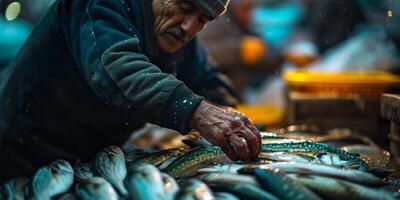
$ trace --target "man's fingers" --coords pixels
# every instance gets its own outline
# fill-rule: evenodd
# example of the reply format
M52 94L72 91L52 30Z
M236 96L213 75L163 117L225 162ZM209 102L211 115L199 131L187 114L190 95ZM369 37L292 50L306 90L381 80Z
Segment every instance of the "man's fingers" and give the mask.
M249 149L248 149L246 140L243 138L238 136L238 133L235 133L231 135L230 134L229 139L230 143L234 150L238 156L240 160L248 160L250 156L250 154Z
M243 116L242 120L243 120L247 128L249 128L254 136L256 137L255 141L259 144L257 145L256 145L258 149L254 152L255 151L252 151L254 158L260 153L261 149L262 142L261 135L257 129L253 124L250 119L245 116ZM247 141L249 141L248 138Z
M242 136L246 139L247 145L249 149L250 153L250 158L253 159L257 158L260 152L260 145L261 145L257 136L257 134L253 133L250 129L246 128L245 127L242 133Z
M239 158L233 149L233 147L229 144L228 139L229 138L225 138L225 140L222 140L220 144L221 147L224 152L229 158L230 159L233 161L237 161Z

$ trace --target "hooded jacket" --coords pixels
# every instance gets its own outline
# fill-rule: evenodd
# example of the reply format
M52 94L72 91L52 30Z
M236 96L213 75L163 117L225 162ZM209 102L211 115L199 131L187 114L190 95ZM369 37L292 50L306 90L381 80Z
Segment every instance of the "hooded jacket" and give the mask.
M153 33L153 19L150 0L59 0L48 12L35 29L12 65L5 69L0 87L0 128L1 146L0 157L1 161L0 168L1 178L5 178L17 175L27 175L39 167L56 159L89 159L103 147L121 144L130 136L132 130L142 126L145 121L185 133L189 131L187 123L191 115L201 100L205 98L218 104L235 105L234 92L208 62L203 51L194 39L173 54L167 54L160 51Z

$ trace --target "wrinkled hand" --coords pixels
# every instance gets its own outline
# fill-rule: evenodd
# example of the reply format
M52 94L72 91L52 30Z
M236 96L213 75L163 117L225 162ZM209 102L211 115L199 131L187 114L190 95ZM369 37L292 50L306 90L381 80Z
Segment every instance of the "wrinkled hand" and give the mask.
M195 129L207 140L215 145L219 145L231 160L243 160L243 161L257 158L260 152L261 144L261 137L259 132L248 118L241 113L220 108L209 103L203 100L192 115L189 124L191 128Z

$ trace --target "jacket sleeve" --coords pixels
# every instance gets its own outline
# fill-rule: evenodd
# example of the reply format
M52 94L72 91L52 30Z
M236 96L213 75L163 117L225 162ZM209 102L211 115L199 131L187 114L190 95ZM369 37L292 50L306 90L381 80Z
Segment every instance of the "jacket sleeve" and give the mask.
M184 54L185 60L183 64L184 69L182 74L178 77L190 86L192 90L208 99L208 100L217 104L231 106L236 106L238 102L238 96L234 87L228 77L219 72L215 66L208 59L206 54L204 50L195 38L189 44L185 46Z
M72 42L71 48L75 55L75 59L78 64L79 69L90 86L97 96L106 104L116 107L130 109L145 120L152 123L179 131L183 133L190 131L186 124L192 113L199 103L204 98L193 93L183 82L178 80L171 75L162 73L158 67L152 64L142 52L140 45L140 36L137 30L127 16L126 6L118 3L120 1L96 0L92 0L87 7L76 28L72 28L71 34Z

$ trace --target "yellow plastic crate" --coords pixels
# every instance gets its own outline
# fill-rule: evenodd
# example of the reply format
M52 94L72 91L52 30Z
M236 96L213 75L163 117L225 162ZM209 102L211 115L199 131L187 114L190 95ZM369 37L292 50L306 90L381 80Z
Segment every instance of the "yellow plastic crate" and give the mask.
M253 122L254 123L258 123L266 125L275 125L281 123L283 119L283 111L278 107L273 105L265 104L256 104L252 105L248 104L239 104L236 108L236 110L243 113L250 118Z
M391 73L383 71L353 71L331 72L327 72L303 70L291 70L283 72L283 78L286 80L291 91L319 95L350 96L370 97L374 98L378 97L388 89L392 87L400 86L400 77Z

